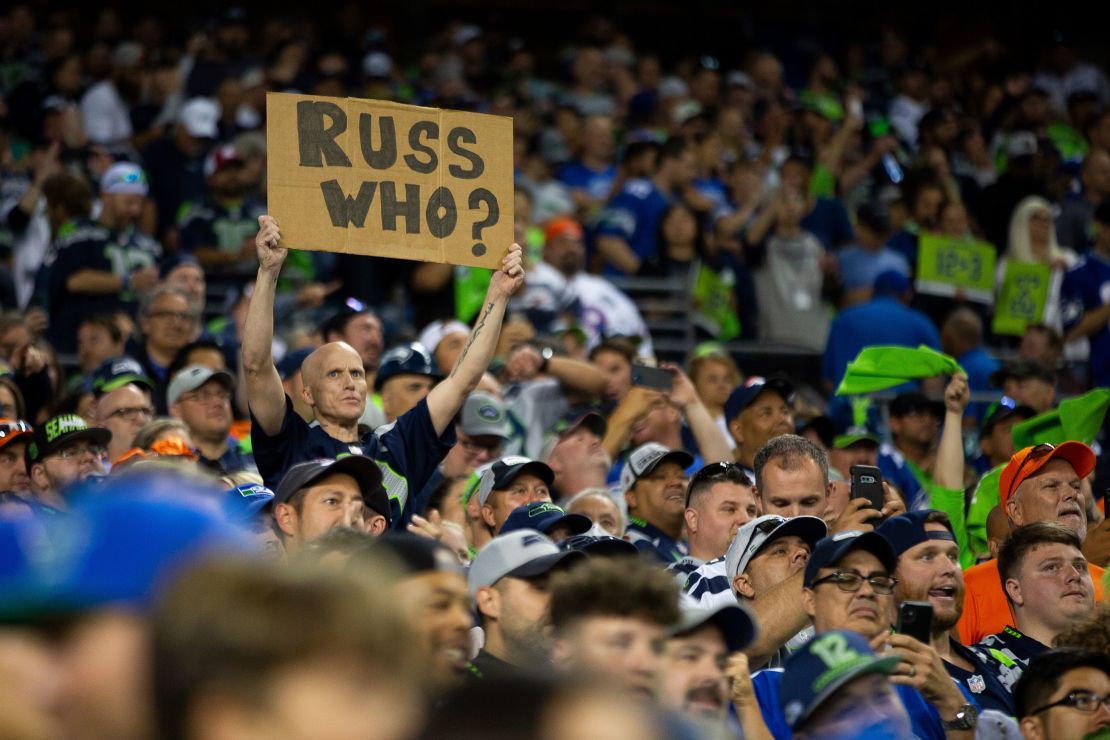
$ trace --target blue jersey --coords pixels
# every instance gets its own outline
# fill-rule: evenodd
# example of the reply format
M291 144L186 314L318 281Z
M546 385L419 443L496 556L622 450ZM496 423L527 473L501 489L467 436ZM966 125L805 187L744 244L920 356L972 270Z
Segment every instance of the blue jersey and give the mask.
M630 517L630 522L626 530L625 538L635 546L639 551L653 556L664 565L679 562L689 554L684 542L672 538L653 525L642 520Z
M1077 324L1085 312L1096 309L1110 301L1110 260L1096 252L1092 251L1084 255L1066 274L1062 283L1061 296L1062 313L1065 330L1069 330ZM1102 326L1089 336L1090 353L1089 364L1092 386L1110 386L1110 322Z
M332 437L317 424L309 424L293 411L292 401L286 395L286 407L280 430L272 436L266 434L251 413L251 437L255 461L265 484L275 490L288 469L295 464L321 458L339 458L355 454L365 455L374 459L383 473L382 483L390 499L392 527L401 528L411 517L412 499L422 490L456 440L454 425L450 423L442 435L436 435L425 399L391 424L383 426L361 438L357 443L342 442Z
M590 199L604 201L608 199L617 174L617 165L610 164L601 170L594 170L579 162L575 161L560 167L555 178L572 190L582 190Z
M841 380L847 364L856 358L863 348L873 345L892 345L914 347L923 344L940 351L940 340L936 327L925 314L904 305L896 299L889 296L881 295L866 303L850 307L840 312L832 321L822 362L822 378L832 381L834 390Z
M784 716L780 700L780 689L784 670L775 668L758 671L752 677L753 688L764 720L768 729L776 740L790 740L793 736ZM895 685L893 688L907 711L915 738L943 740L946 736L938 713L917 690L907 686Z
M264 205L252 199L247 199L230 208L209 199L201 203L184 203L178 215L178 225L182 252L191 253L200 247L215 248L222 252L237 254L245 240L252 239L259 229L257 217L265 213Z
M626 183L623 189L603 210L597 232L597 236L614 236L624 239L643 264L648 262L656 255L658 230L663 215L671 203L670 198L649 179L633 179ZM622 274L614 266L606 265L603 272L607 275Z
M45 272L50 320L48 335L57 351L70 353L76 351L76 327L86 317L99 314L108 314L121 309L133 312L137 298L129 288L119 293L103 294L74 293L66 285L72 276L85 270L114 274L124 279L137 269L155 266L162 254L161 244L133 228L116 233L100 222L80 220L62 225L42 268Z

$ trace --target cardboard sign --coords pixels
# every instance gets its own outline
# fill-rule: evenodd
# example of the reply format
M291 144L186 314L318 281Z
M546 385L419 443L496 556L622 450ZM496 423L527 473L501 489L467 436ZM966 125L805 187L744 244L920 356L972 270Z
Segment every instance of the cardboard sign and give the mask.
M281 229L283 247L371 255L496 269L514 237L512 126L511 118L359 99L267 93L268 207Z
M960 240L922 232L919 243L916 287L918 292L933 295L964 298L986 304L993 303L996 254L994 246L985 242L969 240Z
M1040 263L1008 261L992 322L993 333L1017 336L1023 335L1028 324L1043 322L1051 279L1051 271L1050 266Z

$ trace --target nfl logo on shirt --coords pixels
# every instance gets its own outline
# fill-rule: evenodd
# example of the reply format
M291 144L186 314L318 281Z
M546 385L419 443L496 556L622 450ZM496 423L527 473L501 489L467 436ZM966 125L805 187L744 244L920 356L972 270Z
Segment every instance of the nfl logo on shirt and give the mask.
M968 679L968 686L973 693L982 693L986 687L985 682L981 675L975 674Z

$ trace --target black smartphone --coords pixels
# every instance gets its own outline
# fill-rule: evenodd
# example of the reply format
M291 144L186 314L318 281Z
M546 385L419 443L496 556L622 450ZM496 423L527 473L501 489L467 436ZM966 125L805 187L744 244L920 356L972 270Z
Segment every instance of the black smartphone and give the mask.
M865 465L853 465L850 469L850 495L852 499L861 498L867 499L870 503L871 508L881 511L885 503L882 473L878 467Z
M671 391L673 382L672 374L660 368L643 365L633 364L631 368L631 385L636 386L641 386L665 392Z
M933 606L928 602L904 601L899 606L896 632L908 635L925 644L929 644L931 640L931 633L933 617Z

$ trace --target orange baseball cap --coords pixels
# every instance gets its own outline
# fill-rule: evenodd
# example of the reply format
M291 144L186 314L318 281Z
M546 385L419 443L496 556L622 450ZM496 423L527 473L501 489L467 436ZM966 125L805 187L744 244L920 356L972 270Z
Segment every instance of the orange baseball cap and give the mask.
M2 448L18 439L30 436L33 431L32 426L25 421L13 419L5 419L0 419L0 448Z
M1022 482L1033 475L1052 459L1063 459L1070 463L1078 476L1083 479L1094 470L1096 459L1094 452L1086 444L1076 441L1067 441L1055 446L1047 443L1025 448L1015 453L1001 473L999 482L1000 504L1005 506L1009 498Z
M584 233L580 224L572 218L566 217L557 217L550 220L545 229L545 244L556 238L568 234L572 235L578 238L582 238Z

